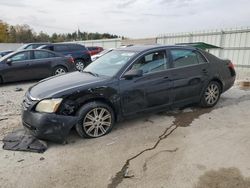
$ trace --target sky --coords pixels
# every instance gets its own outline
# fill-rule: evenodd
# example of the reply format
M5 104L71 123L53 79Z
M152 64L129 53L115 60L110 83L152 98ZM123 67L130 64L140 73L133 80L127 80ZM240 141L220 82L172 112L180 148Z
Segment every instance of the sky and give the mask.
M55 32L62 33L75 32L78 27L81 31L107 33L133 38L155 37L162 34L177 32L185 32L229 28L243 27L250 26L250 0L160 0L0 0L0 19L12 25L21 24L28 24L37 32L42 31L51 34Z

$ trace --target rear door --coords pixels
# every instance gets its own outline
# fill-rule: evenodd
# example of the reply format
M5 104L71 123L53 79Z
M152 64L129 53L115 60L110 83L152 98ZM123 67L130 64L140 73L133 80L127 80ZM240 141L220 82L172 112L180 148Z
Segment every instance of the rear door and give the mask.
M202 89L208 78L209 72L209 68L208 63L205 57L201 53L196 50L184 49L171 49L170 52L172 59L172 69L171 71L173 83L173 89L174 103L177 104L196 102L198 103Z
M40 50L34 50L31 55L32 59L32 60L30 63L30 73L33 77L35 79L45 78L51 76L52 74L52 69L51 65L55 59L55 57L54 53L52 53Z
M134 78L130 80L125 79L121 77L120 84L121 99L123 114L128 115L133 114L141 111L148 110L162 106L166 106L171 104L171 89L172 85L170 71L168 70L169 64L169 59L166 53L166 50L160 50L154 51L141 56L138 60L135 61L127 71L133 69L138 69L143 70L143 76L138 78Z
M30 51L23 51L25 52L20 52L8 58L9 59L11 59L11 63L9 64L8 65L5 61L4 63L3 70L4 68L3 74L4 80L10 82L16 81L27 80L32 79L32 77L29 73L30 65L31 58L30 60Z

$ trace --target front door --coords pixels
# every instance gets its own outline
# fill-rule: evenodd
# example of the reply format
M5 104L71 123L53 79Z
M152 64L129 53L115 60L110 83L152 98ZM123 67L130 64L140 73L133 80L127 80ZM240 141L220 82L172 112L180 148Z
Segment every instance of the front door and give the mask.
M149 109L156 108L160 106L165 106L171 104L171 89L172 85L170 72L168 71L169 65L169 59L167 56L166 50L161 50L157 51L151 52L144 55L134 62L127 70L136 69L143 71L143 76L139 77L128 80L123 78L120 81L121 104L122 106L124 116Z
M4 67L3 76L4 80L8 82L19 81L24 80L28 80L32 77L31 76L29 73L30 56L30 52L28 51L24 52L21 52L14 55L8 58L8 59L12 60L11 61L8 65L7 62L3 62L5 63L3 69Z

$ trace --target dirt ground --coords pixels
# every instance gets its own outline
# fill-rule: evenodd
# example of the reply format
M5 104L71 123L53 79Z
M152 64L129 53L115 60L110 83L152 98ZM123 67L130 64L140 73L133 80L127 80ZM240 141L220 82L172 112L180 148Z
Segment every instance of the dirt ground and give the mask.
M132 187L165 188L250 188L250 165L249 161L250 151L250 91L241 90L236 86L222 95L221 99L217 106L211 109L187 108L181 111L164 112L118 123L111 133L98 139L80 139L74 130L68 138L68 145L62 145L49 143L49 149L43 154L24 152L16 152L0 149L0 187L9 188L46 188L54 187L63 188L74 187L99 188ZM0 140L9 132L16 128L21 126L20 115L20 104L25 91L35 82L27 82L0 86ZM22 88L24 91L15 91L17 87Z

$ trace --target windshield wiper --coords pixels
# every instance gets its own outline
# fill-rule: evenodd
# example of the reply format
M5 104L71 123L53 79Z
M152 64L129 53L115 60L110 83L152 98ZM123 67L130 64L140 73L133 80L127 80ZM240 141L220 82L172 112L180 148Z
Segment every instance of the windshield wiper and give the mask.
M87 73L88 73L94 76L98 77L100 76L96 73L94 73L90 71L82 71L80 72Z

